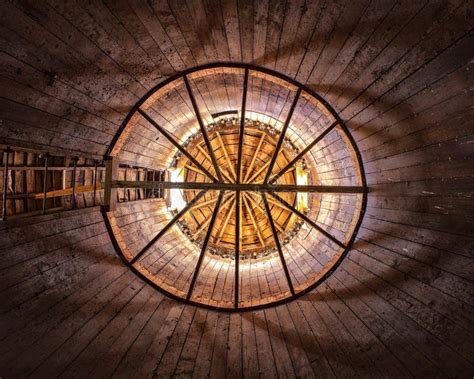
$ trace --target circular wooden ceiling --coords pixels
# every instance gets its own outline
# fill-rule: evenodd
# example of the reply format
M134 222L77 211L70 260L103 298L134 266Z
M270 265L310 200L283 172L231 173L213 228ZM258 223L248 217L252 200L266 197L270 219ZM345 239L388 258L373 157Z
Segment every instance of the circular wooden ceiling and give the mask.
M166 195L163 200L148 200L146 206L123 203L116 211L104 213L119 254L135 273L161 291L174 298L198 305L225 310L253 309L288 301L314 288L333 272L347 253L354 240L365 209L367 190L362 163L354 140L336 113L320 96L291 79L267 69L239 64L216 64L190 70L173 77L151 90L130 112L109 150L110 155L118 156L121 161L130 161L134 155L129 152L143 133L155 134L161 146L152 158L155 167L167 169L164 182L145 185L160 188ZM132 214L156 220L151 228L130 230L125 220ZM121 184L126 187L144 185L130 182ZM143 159L138 150L134 152L138 160Z
M275 242L262 199L258 193L248 191L239 193L237 200L237 191L225 191L222 202L208 245L209 253L224 257L233 257L235 250L236 226L236 211L240 212L240 252L242 260L248 257L259 258L276 252ZM241 184L262 184L280 133L270 125L247 119L245 123L241 156ZM236 118L228 118L211 126L208 135L224 183L237 183L237 173L239 146L239 130L240 120ZM218 196L216 193L208 193L181 218L178 224L188 237L200 246L203 244ZM297 233L302 224L293 212L271 197L267 199L279 240L285 242ZM176 165L173 169L184 182L205 182L208 176L196 168L185 156L179 155L175 157ZM189 137L186 148L210 173L215 173L202 133ZM300 151L286 138L275 161L275 168L284 168ZM299 162L281 177L280 182L289 185L294 185L308 177L308 173L304 168L304 162ZM306 212L307 204L303 201L297 202L297 193L287 192L279 195L287 202L301 211ZM198 195L198 191L186 191L183 196L187 203ZM239 206L238 211L236 207L237 201Z

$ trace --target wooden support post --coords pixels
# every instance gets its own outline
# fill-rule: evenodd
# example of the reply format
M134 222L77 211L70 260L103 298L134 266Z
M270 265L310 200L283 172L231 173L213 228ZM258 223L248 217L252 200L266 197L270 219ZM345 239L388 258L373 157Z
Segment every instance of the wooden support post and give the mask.
M128 201L128 190L125 186L123 193L123 200L124 202ZM128 167L125 167L124 178L125 182L127 179L127 173Z
M72 193L71 197L72 203L72 209L75 209L76 207L76 200L75 193L76 183L76 179L77 163L79 159L78 157L73 157L73 169L71 181Z
M12 150L8 146L4 151L4 161L5 159L4 166L3 186L2 203L2 220L6 220L7 218L7 211L6 207L7 201L8 179L8 165L9 155Z
M106 166L105 182L104 195L104 207L107 212L115 211L117 203L117 188L112 188L112 181L117 179L118 175L119 167L119 162L118 157L114 156L107 157L105 162Z
M145 182L149 181L148 180L148 170L149 169L145 168L144 179ZM148 192L147 188L145 188L144 191L144 199L146 200L148 197L147 198Z
M48 165L48 160L50 155L47 152L44 156L44 161L45 159L44 165L44 169L43 188L43 192L44 194L42 204L42 213L43 215L46 214L46 210L47 190L47 185Z
M97 168L98 166L98 162L96 159L94 162L94 167L93 186L93 206L96 206L96 201L97 183L97 176L98 172Z

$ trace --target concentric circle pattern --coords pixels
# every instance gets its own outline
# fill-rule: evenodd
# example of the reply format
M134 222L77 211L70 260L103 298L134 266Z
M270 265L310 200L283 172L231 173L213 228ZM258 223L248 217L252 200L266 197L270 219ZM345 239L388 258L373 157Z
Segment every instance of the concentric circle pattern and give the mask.
M367 190L363 169L357 147L343 122L327 103L313 91L280 74L258 67L233 64L216 64L190 70L171 78L151 90L128 115L110 150L110 155L115 156L123 163L165 170L164 180L146 186L160 188L164 196L141 202L121 203L116 210L107 213L107 221L120 255L135 273L169 296L198 305L226 310L254 309L287 301L311 290L331 274L345 256L354 240L364 212ZM128 181L123 186L141 186Z

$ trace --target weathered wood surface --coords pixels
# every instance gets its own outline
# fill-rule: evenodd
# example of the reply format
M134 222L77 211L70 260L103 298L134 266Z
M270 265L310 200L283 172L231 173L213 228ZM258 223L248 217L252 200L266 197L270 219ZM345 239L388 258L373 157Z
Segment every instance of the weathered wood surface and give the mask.
M274 309L231 315L182 306L143 285L116 258L97 207L0 223L1 376L152 376L204 377L239 376L249 377L304 376L331 377L366 376L471 377L473 370L473 256L474 244L472 88L472 1L245 1L227 0L130 2L120 1L66 3L52 0L45 2L1 2L2 22L0 29L1 144L101 159L127 112L149 88L179 70L219 60L251 62L279 70L318 91L329 100L344 119L360 147L371 192L366 216L353 250L327 283L299 300ZM120 156L123 162L158 168L170 148L150 126L140 120L127 140ZM221 107L239 109L242 77L223 73L214 80L192 79L198 102L205 103L204 119ZM291 98L287 91L258 77L249 77L248 110L284 120ZM335 132L311 153L313 163L332 167L320 179L346 185L354 173L347 171L348 155ZM171 132L177 119L193 127L189 101L179 88L148 111ZM134 232L147 224L144 233L155 233L162 220L159 211L145 216L137 204L129 204L131 210L120 219L138 249L143 242ZM332 122L311 104L303 101L295 116L305 141ZM263 272L248 268L241 278L257 283L245 297L252 299L285 285L270 267ZM227 288L231 301L231 273L211 261L202 269L217 273L216 290L211 281L202 283L198 293L209 295ZM15 192L41 192L33 172L15 179ZM293 250L303 256L289 263L301 282L311 266L301 245ZM322 200L320 218L337 217L337 202ZM17 199L10 205L21 211L37 209L33 201ZM190 272L169 270L170 277L184 286ZM31 153L13 160L15 165L34 165ZM168 240L170 249L164 259L179 252Z

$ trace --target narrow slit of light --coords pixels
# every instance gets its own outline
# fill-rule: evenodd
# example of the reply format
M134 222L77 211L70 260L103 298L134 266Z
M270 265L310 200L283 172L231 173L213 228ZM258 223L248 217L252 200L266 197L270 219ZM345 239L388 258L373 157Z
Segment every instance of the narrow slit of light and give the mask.
M179 211L183 209L187 204L183 196L182 190L178 189L170 189L170 198L169 209L175 211ZM170 177L171 182L184 182L184 168L171 168L167 170L169 171Z

